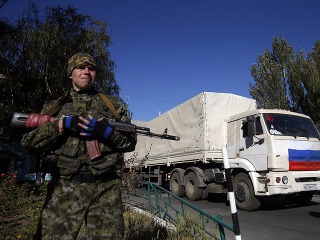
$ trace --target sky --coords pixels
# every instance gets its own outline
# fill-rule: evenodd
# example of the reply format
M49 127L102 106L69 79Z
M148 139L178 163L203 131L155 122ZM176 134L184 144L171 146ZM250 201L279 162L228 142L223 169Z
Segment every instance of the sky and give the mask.
M149 121L193 97L203 92L218 92L235 94L251 98L249 91L249 84L255 83L250 71L250 67L257 62L258 54L264 54L265 49L271 50L274 37L284 37L291 46L297 51L311 52L315 41L320 39L320 1L314 0L175 0L30 0L38 5L40 10L47 6L64 6L69 4L76 8L79 14L89 14L96 19L102 20L110 24L109 32L112 43L109 49L111 56L116 65L115 72L116 80L121 89L120 95L128 104L134 120ZM9 0L0 10L0 17L6 17L12 22L27 9L29 0Z

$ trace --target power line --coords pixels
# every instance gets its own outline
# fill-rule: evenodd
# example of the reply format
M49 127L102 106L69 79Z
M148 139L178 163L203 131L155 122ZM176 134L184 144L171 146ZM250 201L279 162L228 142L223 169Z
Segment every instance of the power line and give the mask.
M123 88L121 92L124 97L125 95L127 100L132 96L145 99L154 100L164 102L169 102L173 103L180 102L183 100L174 97L166 96L153 93L148 92L144 92L132 90L126 90L128 89L123 90ZM136 94L137 93L139 94Z

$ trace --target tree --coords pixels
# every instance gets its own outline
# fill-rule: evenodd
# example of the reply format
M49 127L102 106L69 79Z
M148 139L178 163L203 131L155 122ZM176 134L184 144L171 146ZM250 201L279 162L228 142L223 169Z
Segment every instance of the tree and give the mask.
M95 58L98 67L97 84L98 90L106 94L119 95L119 88L116 82L114 74L114 63L111 59L108 49L110 43L110 37L107 32L109 26L105 22L93 19L90 15L82 15L77 13L76 9L70 5L64 8L58 5L57 7L46 7L45 12L44 21L40 16L36 5L32 5L29 12L28 17L24 17L18 20L17 24L19 28L2 21L10 29L18 29L9 34L0 35L0 61L3 67L0 70L0 87L1 91L0 102L0 117L1 125L8 125L11 119L13 111L34 112L39 112L44 102L49 99L56 99L70 89L71 83L66 75L67 59L77 52L87 52Z
M293 49L287 42L284 38L279 39L275 37L272 46L272 52L266 49L264 55L260 54L258 58L257 63L251 66L251 73L254 79L255 79L256 85L250 83L249 88L250 94L257 102L258 107L263 108L272 108L289 109L289 101L287 97L288 91L288 87L287 83L288 79L288 69L294 55Z
M275 37L272 46L272 52L266 49L264 55L259 55L257 62L251 66L251 74L255 80L255 84L249 84L249 90L251 95L257 102L258 107L263 108L277 108L290 110L296 112L303 113L310 116L316 122L320 122L320 114L318 110L320 107L320 41L316 41L311 52L305 55L300 49L295 53L292 47L283 37L280 39Z
M320 105L320 41L317 40L312 48L312 52L308 53L304 66L303 72L303 76L302 80L304 89L305 97L303 112L310 116L315 122L320 122L320 111L319 113Z

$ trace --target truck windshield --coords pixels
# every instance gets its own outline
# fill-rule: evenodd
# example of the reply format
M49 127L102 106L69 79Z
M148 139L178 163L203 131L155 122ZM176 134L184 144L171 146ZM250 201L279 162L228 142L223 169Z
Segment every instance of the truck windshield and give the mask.
M263 115L264 119L266 123L268 131L271 135L281 135L298 137L315 138L319 138L319 134L316 128L311 119L306 118L302 117L285 114L267 113Z

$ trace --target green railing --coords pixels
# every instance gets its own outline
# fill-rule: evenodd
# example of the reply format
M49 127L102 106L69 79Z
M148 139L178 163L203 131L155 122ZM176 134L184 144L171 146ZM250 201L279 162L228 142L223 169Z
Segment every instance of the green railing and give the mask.
M132 199L126 203L132 205L138 205L139 208L143 208L151 214L156 216L159 218L172 223L178 223L180 217L187 218L188 214L192 214L193 219L198 214L197 222L197 226L207 235L214 238L217 238L217 232L220 239L225 240L225 228L234 233L234 227L223 221L221 215L213 216L182 199L162 187L152 183L148 181L140 181L142 180L136 182L138 187L131 188L133 190L125 192L129 195L137 197L138 201L132 201ZM145 206L141 206L142 203Z

